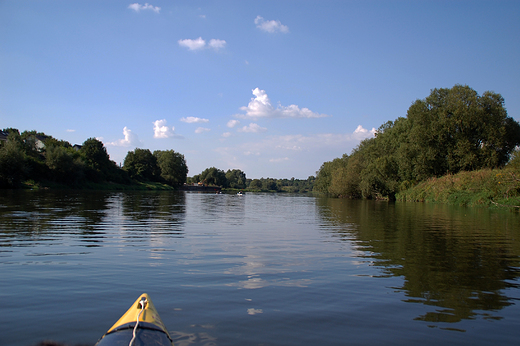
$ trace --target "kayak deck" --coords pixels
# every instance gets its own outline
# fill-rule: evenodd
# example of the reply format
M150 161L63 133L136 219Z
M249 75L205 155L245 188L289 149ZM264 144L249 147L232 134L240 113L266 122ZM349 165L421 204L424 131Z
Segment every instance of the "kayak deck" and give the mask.
M148 294L143 293L126 312L101 338L95 345L100 346L130 345L131 342L133 346L147 346L151 345L158 346L173 346L171 338Z

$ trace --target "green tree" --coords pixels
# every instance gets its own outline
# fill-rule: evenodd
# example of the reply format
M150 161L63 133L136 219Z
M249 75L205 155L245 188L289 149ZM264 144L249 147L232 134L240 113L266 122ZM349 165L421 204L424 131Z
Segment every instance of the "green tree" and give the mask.
M59 145L47 145L45 151L45 161L52 173L53 180L66 183L73 183L81 180L83 173L81 162L75 159L72 150Z
M153 154L157 159L157 164L160 170L160 174L163 179L169 184L173 186L179 186L184 184L187 180L188 168L184 156L172 150L161 151L157 150Z
M514 149L520 142L520 125L507 115L504 105L504 100L502 95L487 91L480 97L476 91L467 86L456 85L450 89L434 89L426 99L416 101L409 109L407 115L408 119L411 123L409 144L412 152L416 154L414 165L415 176L420 180L433 176L439 176L448 173L456 173L463 170L474 170L484 168L495 168L505 165Z
M201 182L206 185L212 185L216 186L227 187L227 182L226 175L224 171L216 168L215 167L211 167L206 169L199 175L200 182Z
M4 145L0 146L0 187L15 187L19 185L24 175L25 161L25 154L21 145L17 140L11 140L11 133Z
M79 152L85 164L85 171L88 180L98 182L104 180L118 180L117 178L111 179L108 177L118 174L114 174L117 168L114 163L110 159L108 153L102 142L95 138L90 138L84 141Z
M366 198L386 197L393 199L396 193L422 180L460 171L502 167L508 162L515 148L520 142L520 124L507 116L502 95L487 91L481 97L472 89L467 86L456 85L450 89L434 89L426 99L415 101L408 110L407 117L388 122L380 126L374 138L365 140L348 156L324 163L318 172L314 186L315 191L328 193L334 196L362 196Z
M90 138L83 142L80 152L87 166L99 171L105 170L108 166L112 165L107 151L105 147L102 142L95 138Z
M334 174L333 174L329 185L327 191L331 196L336 197L344 197L348 196L349 192L348 191L350 186L347 174L347 168L343 167L339 167L334 170Z
M133 151L128 152L124 160L123 169L128 172L131 178L143 181L158 181L160 178L160 170L157 164L157 158L151 153L149 149L143 149L137 148Z
M265 178L267 179L262 179L262 188L263 190L272 191L277 191L278 189L278 185L276 180L271 178Z
M316 178L314 184L313 190L320 193L330 193L329 189L332 183L333 176L341 173L337 172L338 168L346 168L348 163L349 157L346 153L341 158L337 158L332 161L325 162L316 173Z
M382 125L378 130L375 138L367 139L361 142L357 152L362 158L360 167L358 185L363 197L368 198L375 198L388 197L393 200L400 182L399 167L398 163L397 150L400 146L400 138L398 130L399 119L396 123L390 121Z
M238 169L234 169L232 170L228 170L225 175L227 182L227 186L237 189L245 189L246 187L246 180L247 182L246 174L242 171Z
M334 194L340 195L351 198L360 198L362 195L361 191L360 184L362 177L361 172L365 167L363 155L354 151L349 158L346 168L344 172L344 177L343 190L335 191L336 188L330 189L328 191ZM333 180L330 187L334 186L341 182ZM343 172L339 171L335 173L337 174L339 181L339 175Z
M188 177L187 179L187 183L190 184L196 184L200 182L200 175L195 175L192 177Z
M259 190L262 188L262 181L258 179L254 179L250 182L249 187L250 189Z

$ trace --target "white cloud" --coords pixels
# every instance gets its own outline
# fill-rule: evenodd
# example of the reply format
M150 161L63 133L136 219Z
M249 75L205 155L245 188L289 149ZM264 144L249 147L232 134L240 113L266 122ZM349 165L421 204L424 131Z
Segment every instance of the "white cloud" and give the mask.
M205 123L209 122L209 119L201 118L197 117L193 117L189 116L191 117L184 117L180 119L182 122L189 123Z
M358 126L354 132L352 137L360 140L371 137L375 136L375 135L377 131L374 127L370 131L362 127L362 125L358 125Z
M225 47L226 43L226 41L225 40L215 39L211 39L209 42L209 46L214 49L217 50Z
M230 132L226 132L222 134L222 137L227 138L231 136L233 134Z
M258 15L255 19L254 22L258 28L262 30L270 33L274 33L278 32L287 33L289 32L289 28L286 26L281 24L281 22L277 20L266 20L262 17Z
M133 10L136 12L138 12L142 10L151 10L157 13L159 13L161 9L160 7L154 6L147 3L144 4L146 5L142 5L138 3L133 3L128 6L128 8Z
M227 122L227 127L232 128L241 123L239 122L241 121L235 120L231 120Z
M67 129L66 132L74 132L77 130L73 129Z
M251 123L247 126L245 126L238 130L239 132L254 133L264 132L267 131L267 128L264 128L255 123Z
M125 139L120 139L114 142L107 143L108 146L117 146L128 147L133 146L138 147L141 143L141 141L139 140L137 135L132 132L129 128L125 126L123 130L124 138Z
M166 126L167 121L164 119L160 120L156 120L153 124L154 124L154 138L166 138L173 137L175 134L175 129L174 127L168 128L170 127Z
M190 39L182 39L178 41L179 45L182 46L186 47L190 50L199 50L204 48L206 44L205 40L203 40L200 36L199 38L194 40Z
M182 39L178 40L178 44L181 46L185 47L192 51L205 49L206 47L206 41L200 37L196 39ZM208 44L208 48L212 48L216 51L225 47L226 43L226 41L225 40L215 39L211 39Z
M283 106L279 105L275 108L272 104L268 96L265 91L258 88L255 88L252 92L255 98L251 98L251 100L247 106L240 107L241 110L246 112L246 114L238 114L237 117L244 118L250 118L254 119L263 118L314 118L327 117L328 115L313 112L307 108L300 108L296 105Z
M195 133L199 134L202 133L210 131L210 129L209 128L199 127L195 130Z

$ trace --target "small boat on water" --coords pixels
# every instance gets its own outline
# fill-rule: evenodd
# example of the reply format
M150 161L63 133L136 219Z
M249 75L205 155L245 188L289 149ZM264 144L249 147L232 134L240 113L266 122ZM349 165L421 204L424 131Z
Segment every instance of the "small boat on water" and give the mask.
M170 336L148 294L143 293L126 312L99 340L95 346L113 346L117 345L140 346L147 346L151 345L158 346L173 346L173 342Z

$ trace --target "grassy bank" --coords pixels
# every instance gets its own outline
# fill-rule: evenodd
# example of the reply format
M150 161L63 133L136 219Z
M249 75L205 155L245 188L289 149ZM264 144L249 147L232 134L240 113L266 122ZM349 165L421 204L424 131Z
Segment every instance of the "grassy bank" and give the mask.
M435 202L467 206L479 206L502 207L516 210L520 210L520 172L517 170L507 168L503 169L487 169L469 172L463 172L453 175L448 175L438 178L432 178L397 194L396 198L400 201L429 202Z

